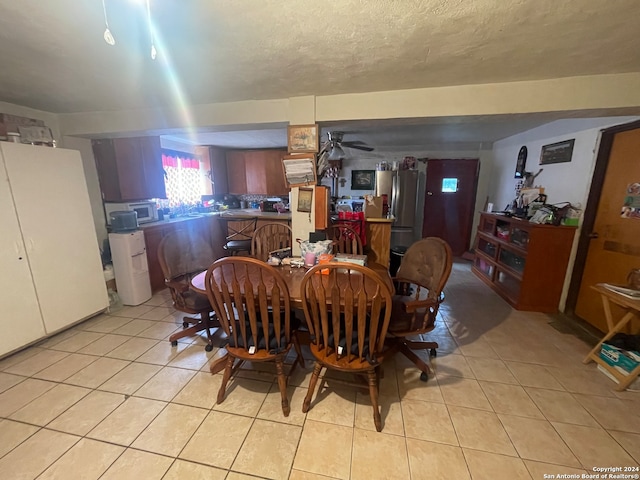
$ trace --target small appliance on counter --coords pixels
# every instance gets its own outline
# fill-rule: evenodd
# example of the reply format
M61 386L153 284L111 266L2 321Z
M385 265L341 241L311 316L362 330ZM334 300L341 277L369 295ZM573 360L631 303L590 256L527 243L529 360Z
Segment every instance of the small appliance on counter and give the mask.
M108 214L107 222L110 227L110 231L114 233L125 233L137 230L139 226L136 211L113 211Z
M105 203L104 205L108 225L111 225L110 220L110 213L116 211L128 211L137 213L137 219L140 224L144 223L153 222L158 220L158 216L156 203L152 201L140 201L142 202L120 203Z

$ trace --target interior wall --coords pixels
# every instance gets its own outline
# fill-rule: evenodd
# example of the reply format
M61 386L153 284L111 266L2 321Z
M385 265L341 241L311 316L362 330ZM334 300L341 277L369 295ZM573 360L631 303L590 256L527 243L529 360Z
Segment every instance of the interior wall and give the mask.
M96 165L91 143L91 140L82 138L65 136L63 139L63 148L78 150L82 158L85 177L87 184L94 223L100 247L108 237L108 233L106 227L106 221Z
M533 184L543 186L548 197L548 203L568 202L583 208L586 204L598 149L601 129L634 121L640 117L605 117L601 118L559 120L493 143L493 162L494 166L489 187L489 201L494 203L494 209L501 210L515 198L515 187L518 181L514 176L517 156L522 145L527 146L528 154L525 170L536 173L541 167L543 170ZM575 142L571 162L543 165L538 164L542 146L574 138ZM559 307L562 312L565 307L566 296L574 263L580 227L574 241Z
M348 196L358 197L367 194L373 194L374 190L351 190L351 184L352 170L375 170L376 164L385 161L391 165L396 161L401 163L405 156L412 156L416 158L452 159L457 158L480 158L480 167L476 197L475 212L470 245L472 244L480 212L484 206L488 193L492 169L492 160L493 154L487 145L479 144L477 149L473 150L465 149L461 150L453 147L447 150L423 148L419 149L412 147L406 149L392 148L378 148L372 152L366 152L352 149L348 149L349 158L343 160L343 167L340 174L337 193L339 197ZM415 220L414 241L420 239L422 234L426 176L426 163L417 161L416 165L419 172L419 180ZM326 178L321 181L323 185L332 186L332 180ZM344 187L340 185L340 180L344 181Z

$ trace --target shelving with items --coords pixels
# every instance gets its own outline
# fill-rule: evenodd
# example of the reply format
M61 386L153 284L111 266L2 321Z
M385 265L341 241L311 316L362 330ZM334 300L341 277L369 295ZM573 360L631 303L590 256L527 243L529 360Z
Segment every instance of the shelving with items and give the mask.
M515 308L521 310L548 312L557 312L576 227L533 224L523 219L490 213L481 213L475 244L475 255L472 271Z

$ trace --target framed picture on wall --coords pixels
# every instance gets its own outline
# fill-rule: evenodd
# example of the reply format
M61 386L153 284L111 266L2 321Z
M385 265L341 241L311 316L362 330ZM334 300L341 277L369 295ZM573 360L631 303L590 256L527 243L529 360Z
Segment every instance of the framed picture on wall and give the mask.
M298 199L297 212L311 212L314 188L303 188L299 188Z
M548 164L570 162L572 158L572 154L574 146L575 139L571 139L565 141L554 143L555 144L544 145L541 150L540 165L544 165Z
M317 124L313 124L309 125L288 125L288 153L315 153L319 151L319 129Z
M351 177L351 190L373 190L375 185L375 170L353 170Z

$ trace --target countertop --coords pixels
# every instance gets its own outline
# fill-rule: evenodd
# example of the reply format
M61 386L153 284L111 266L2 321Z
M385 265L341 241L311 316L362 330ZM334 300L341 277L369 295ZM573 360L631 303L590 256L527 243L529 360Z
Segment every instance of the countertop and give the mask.
M246 219L255 218L267 220L272 220L291 221L291 213L263 212L258 209L233 209L220 212L199 213L187 214L182 216L178 216L174 218L167 218L154 222L144 223L139 226L140 229L152 228L159 226L183 222L200 218L211 217L218 217L226 219Z

